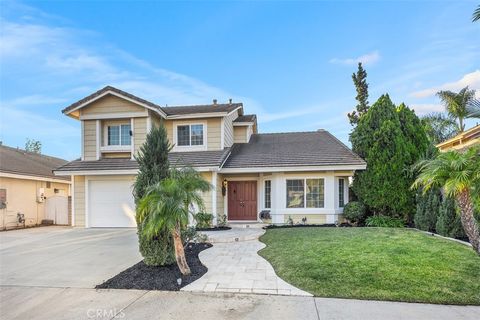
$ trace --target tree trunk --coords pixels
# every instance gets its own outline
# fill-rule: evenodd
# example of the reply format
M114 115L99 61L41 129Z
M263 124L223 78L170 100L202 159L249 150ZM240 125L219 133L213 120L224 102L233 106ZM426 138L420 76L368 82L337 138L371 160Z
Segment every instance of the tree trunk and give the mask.
M175 253L176 261L181 273L184 275L189 275L192 273L191 272L186 260L185 255L183 244L181 238L181 231L180 222L178 222L175 228L172 233L173 236Z
M464 190L456 197L457 203L460 209L461 213L461 221L465 232L468 237L471 244L474 250L480 255L480 232L479 227L475 218L474 217L474 210L472 201L468 190Z

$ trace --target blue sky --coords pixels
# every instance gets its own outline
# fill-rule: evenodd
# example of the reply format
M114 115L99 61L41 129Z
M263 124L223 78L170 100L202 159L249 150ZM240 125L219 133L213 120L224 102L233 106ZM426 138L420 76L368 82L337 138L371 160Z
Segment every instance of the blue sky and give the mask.
M258 113L259 132L329 130L347 144L350 127L346 115L356 104L351 75L356 69L356 61L363 61L368 74L371 104L383 93L389 93L395 103L405 102L420 114L443 110L434 93L440 89L457 90L467 85L477 90L480 98L480 23L471 23L471 15L478 1L455 1L285 2L216 2L40 1L2 1L0 15L0 96L1 140L7 145L23 147L27 137L39 139L43 144L43 153L70 159L78 158L80 150L80 123L61 114L62 108L108 84L115 86L162 105L175 105L209 103L213 99L243 101L246 113Z

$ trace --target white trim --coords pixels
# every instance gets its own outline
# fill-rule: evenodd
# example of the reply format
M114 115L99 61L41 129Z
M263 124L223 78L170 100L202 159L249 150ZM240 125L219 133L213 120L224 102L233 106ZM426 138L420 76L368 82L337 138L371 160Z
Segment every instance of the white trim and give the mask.
M95 120L100 119L109 120L113 120L121 118L143 117L147 117L148 115L148 111L146 110L143 112L131 112L115 113L111 113L93 114L83 115L78 118L81 120Z
M221 118L221 123L220 127L221 127L220 133L221 135L220 143L220 147L223 151L225 143L225 141L224 143L225 137L225 118Z
M132 120L134 118L130 118L130 121L124 120L125 121L120 121L117 123L113 123L109 124L108 122L105 122L102 127L103 127L103 146L101 147L101 151L105 151L116 150L115 148L117 148L120 152L123 150L131 151L131 146L133 143L133 135L131 137L131 144L129 145L109 145L108 142L108 127L118 126L119 128L119 143L121 143L121 135L122 137L121 126L124 125L129 125L131 126L130 131L131 129L133 134ZM127 147L123 149L121 147Z
M249 125L245 131L246 133L246 140L245 140L247 144L249 141L249 133L250 127Z
M152 110L159 114L166 119L166 115L163 110L149 106L149 105L142 103L134 99L132 99L124 95L118 93L111 90L108 90L103 93L93 98L88 100L71 110L69 110L64 114L69 114L88 105L93 102L109 94L122 98L133 103L141 106L150 110Z
M233 122L233 126L247 126L252 125L253 127L254 123L254 122Z
M211 177L212 175L212 180L211 182L213 187L211 192L212 196L212 209L213 221L213 225L216 225L217 223L217 172L213 171Z
M74 171L76 170L68 171L54 171L54 174L58 176L81 175L134 175L138 174L138 169L122 169L118 170L80 170ZM195 170L199 172L218 172L218 167L194 167Z
M255 167L247 168L249 167L243 168L221 168L219 173L247 173L270 172L287 172L292 171L296 172L301 171L323 171L346 170L361 170L366 169L366 165L338 165L334 166L299 166L291 167L293 166L285 167Z
M90 207L89 198L89 180L87 176L85 176L85 191L84 189L85 195L85 206L84 204L85 210L85 228L89 228L89 205Z
M99 160L100 158L100 147L101 143L100 134L101 127L100 124L100 120L96 120L96 159Z
M184 119L201 118L222 117L228 116L228 115L243 107L238 107L233 110L227 113L228 112L219 112L199 113L195 113L178 115L174 115L166 116L166 119Z
M100 147L101 152L105 153L110 152L131 152L131 145L113 145L109 146L104 146Z
M130 149L131 154L131 158L132 160L134 159L135 141L134 137L135 133L134 128L134 118L130 118L130 124L131 126L130 130L132 133L131 137L130 135L131 142L130 147L131 145L131 151Z
M75 226L75 186L74 179L75 181L75 176L71 175L72 190L74 190L71 193L71 211L72 209L71 216L71 225L74 226Z
M208 147L207 148L208 140L208 127L206 121L185 121L181 122L175 122L173 125L173 143L174 147L172 149L173 152L192 151L206 151ZM177 145L178 137L178 126L186 126L186 125L190 126L195 125L203 125L203 145L199 145L179 146ZM189 134L191 140L191 128Z
M84 121L81 121L81 159L83 162L84 158L84 141L85 137L84 132L85 134L84 125Z
M150 132L152 128L152 120L150 115L149 117L148 115L146 124L147 134L150 133Z
M10 178L28 180L43 181L59 183L70 184L71 182L67 180L63 180L54 178L35 176L22 174L14 173L0 172L0 177L6 178ZM65 175L69 175L71 174L67 174Z

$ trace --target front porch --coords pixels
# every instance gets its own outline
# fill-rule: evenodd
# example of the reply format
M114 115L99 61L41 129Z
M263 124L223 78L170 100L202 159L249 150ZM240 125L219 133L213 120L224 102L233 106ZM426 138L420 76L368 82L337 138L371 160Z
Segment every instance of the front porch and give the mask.
M353 171L332 171L266 172L239 173L205 172L203 177L212 183L214 190L208 193L205 198L207 211L213 213L215 226L223 218L229 223L271 223L278 224L303 222L309 224L337 223L342 221L343 208L349 198L349 178L353 176Z

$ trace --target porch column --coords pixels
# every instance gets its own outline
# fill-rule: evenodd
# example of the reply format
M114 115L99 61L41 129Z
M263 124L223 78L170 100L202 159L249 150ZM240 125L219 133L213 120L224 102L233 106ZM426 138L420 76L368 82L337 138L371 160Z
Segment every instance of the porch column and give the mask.
M217 225L217 187L218 189L217 182L217 172L215 171L213 171L211 177L213 178L212 179L211 183L213 187L211 192L212 200L211 198L212 204L212 209L213 221L213 225Z
M336 191L335 184L335 178L333 174L332 174L325 177L325 184L324 188L325 198L325 208L327 211L326 219L326 223L335 223L336 218L335 211L335 195Z

